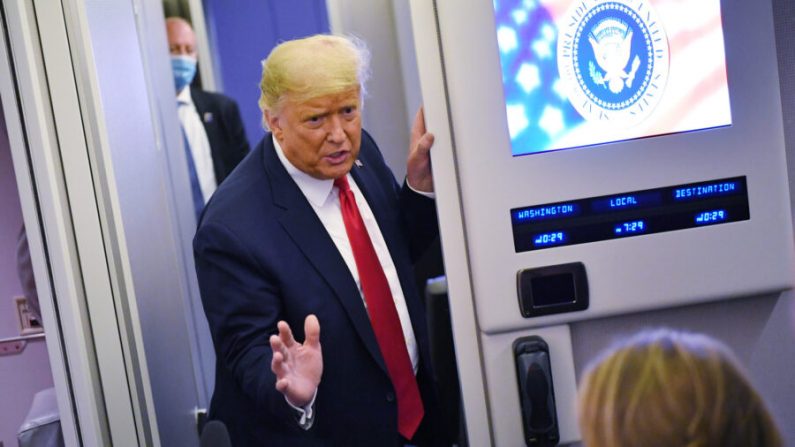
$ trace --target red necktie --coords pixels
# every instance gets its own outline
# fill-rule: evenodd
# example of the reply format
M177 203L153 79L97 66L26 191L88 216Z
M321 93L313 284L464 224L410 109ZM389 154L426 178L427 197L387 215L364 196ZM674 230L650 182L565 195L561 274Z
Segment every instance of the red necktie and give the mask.
M371 323L391 380L397 395L398 413L398 432L409 441L413 437L424 415L423 405L405 342L404 336L389 285L357 206L346 176L335 179L334 184L339 190L339 199L345 227L351 245Z

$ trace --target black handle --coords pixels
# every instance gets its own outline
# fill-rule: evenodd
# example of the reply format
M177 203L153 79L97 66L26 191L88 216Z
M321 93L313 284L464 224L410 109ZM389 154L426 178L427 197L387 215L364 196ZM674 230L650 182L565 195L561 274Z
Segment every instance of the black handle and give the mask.
M527 446L544 447L557 445L559 441L559 435L548 344L539 336L530 336L517 339L513 344L516 365L522 412L525 440Z

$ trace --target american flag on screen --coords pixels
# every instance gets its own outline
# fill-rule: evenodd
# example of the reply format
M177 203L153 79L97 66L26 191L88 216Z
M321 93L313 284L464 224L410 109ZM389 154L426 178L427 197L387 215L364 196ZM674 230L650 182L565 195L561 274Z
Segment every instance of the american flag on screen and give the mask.
M719 0L577 0L493 0L509 131L514 155L592 145L629 139L730 125L731 119Z

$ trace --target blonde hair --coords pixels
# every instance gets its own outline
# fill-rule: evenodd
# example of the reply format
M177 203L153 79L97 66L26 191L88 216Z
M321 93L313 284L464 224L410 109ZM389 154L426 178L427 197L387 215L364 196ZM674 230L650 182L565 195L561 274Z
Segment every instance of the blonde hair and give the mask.
M764 403L748 381L728 348L719 342L704 335L660 329L642 332L609 350L588 368L581 382L579 398L579 416L584 446L591 447L642 446L647 447L699 447L718 446L725 447L782 446L782 440Z
M365 83L369 75L369 53L363 41L354 37L318 34L310 37L283 42L274 48L262 63L261 93L259 101L261 111L277 111L287 96L298 102L359 88L362 98L365 93Z

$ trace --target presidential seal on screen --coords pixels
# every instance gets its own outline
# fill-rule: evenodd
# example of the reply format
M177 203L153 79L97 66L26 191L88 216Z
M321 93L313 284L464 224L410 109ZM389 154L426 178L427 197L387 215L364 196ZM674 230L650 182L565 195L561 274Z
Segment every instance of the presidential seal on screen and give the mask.
M669 54L668 41L662 24L648 0L579 0L571 6L558 24L557 62L561 79L564 83L572 106L587 120L608 122L622 128L630 127L642 121L650 115L664 94L669 69Z

